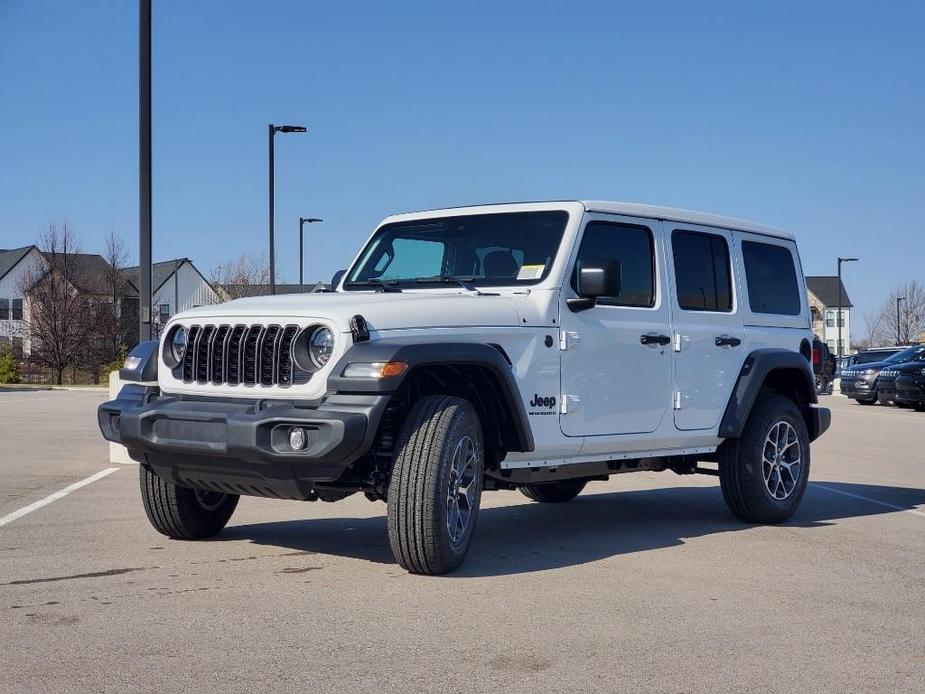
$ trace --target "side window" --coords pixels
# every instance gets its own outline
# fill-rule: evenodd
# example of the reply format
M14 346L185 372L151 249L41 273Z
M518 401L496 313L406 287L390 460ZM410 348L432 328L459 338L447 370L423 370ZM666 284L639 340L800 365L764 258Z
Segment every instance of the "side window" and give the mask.
M575 269L572 274L571 283L574 290L577 286L577 268L584 263L619 261L621 273L621 289L619 295L612 297L601 297L597 303L604 305L639 307L652 307L655 303L655 282L653 237L651 231L645 226L593 221L587 224L583 235Z
M672 245L678 304L682 309L689 310L727 312L732 311L732 295L729 251L725 238L719 235L680 230L675 230L672 234Z
M10 317L10 300L5 298L0 298L0 320L8 320Z
M23 320L23 299L12 299L12 320Z
M788 315L799 315L801 310L800 294L792 255L788 248L772 244L749 241L742 241L742 254L746 277L751 311L758 313Z

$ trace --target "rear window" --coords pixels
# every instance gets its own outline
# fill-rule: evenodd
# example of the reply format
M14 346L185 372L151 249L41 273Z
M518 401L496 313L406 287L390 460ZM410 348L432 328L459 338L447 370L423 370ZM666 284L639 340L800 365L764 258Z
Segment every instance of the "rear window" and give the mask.
M783 246L745 240L742 244L742 253L748 289L750 307L753 313L788 315L799 315L801 311L800 293L792 255L789 249Z

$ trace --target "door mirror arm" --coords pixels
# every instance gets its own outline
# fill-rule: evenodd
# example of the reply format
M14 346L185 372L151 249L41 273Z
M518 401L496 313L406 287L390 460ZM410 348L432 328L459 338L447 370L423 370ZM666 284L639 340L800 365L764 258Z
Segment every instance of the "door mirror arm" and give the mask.
M597 302L596 297L572 297L566 299L566 304L571 311L577 313L594 307Z

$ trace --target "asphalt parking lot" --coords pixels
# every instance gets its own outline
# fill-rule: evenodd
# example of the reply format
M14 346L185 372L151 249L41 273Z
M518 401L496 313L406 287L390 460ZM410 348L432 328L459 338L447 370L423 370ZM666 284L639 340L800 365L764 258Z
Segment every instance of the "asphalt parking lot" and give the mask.
M833 410L833 429L813 447L812 483L797 515L783 527L744 526L725 510L716 478L658 473L623 474L592 485L576 502L560 506L534 504L514 492L488 493L470 558L460 571L445 577L408 576L392 562L381 505L356 497L332 505L244 498L228 528L214 541L189 543L166 540L148 525L138 495L136 466L111 466L93 418L104 392L0 392L0 692L189 691L626 691L665 692L922 691L925 680L925 413L857 405L838 395L823 398ZM22 516L16 512L98 473L96 479Z

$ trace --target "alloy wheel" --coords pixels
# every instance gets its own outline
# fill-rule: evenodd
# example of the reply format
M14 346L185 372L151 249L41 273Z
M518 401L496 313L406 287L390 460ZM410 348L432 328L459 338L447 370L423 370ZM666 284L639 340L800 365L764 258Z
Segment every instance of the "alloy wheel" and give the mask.
M453 455L447 489L447 529L450 541L455 544L463 538L469 525L476 502L477 490L477 470L478 454L475 443L470 435L464 435L457 443Z
M788 421L779 421L771 426L764 443L762 458L763 477L768 492L775 500L783 500L789 497L798 486L802 472L802 454L800 442L795 428Z

